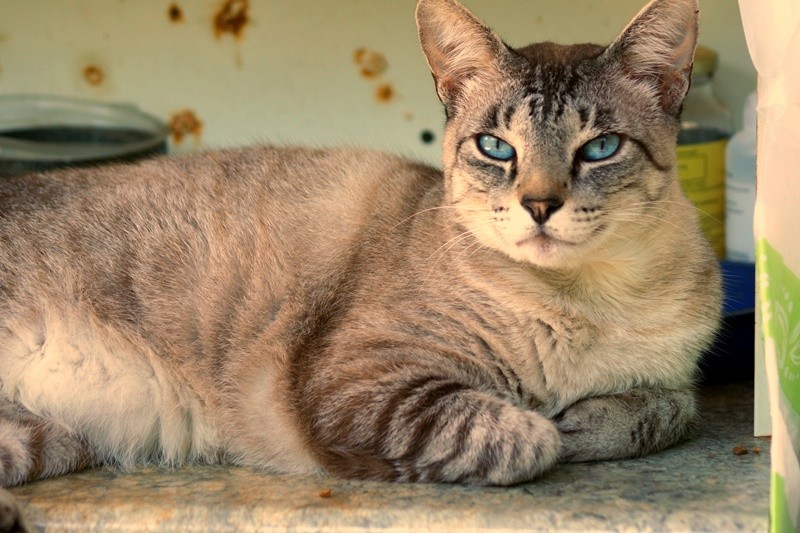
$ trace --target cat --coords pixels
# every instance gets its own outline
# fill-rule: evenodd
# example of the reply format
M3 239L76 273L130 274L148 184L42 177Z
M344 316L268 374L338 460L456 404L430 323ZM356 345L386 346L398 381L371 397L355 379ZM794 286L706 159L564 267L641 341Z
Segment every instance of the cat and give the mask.
M652 0L609 46L542 43L513 50L456 0L419 0L415 11L420 41L445 111L442 170L390 155L361 150L257 146L26 175L0 183L0 485L11 486L95 466L234 464L284 473L315 473L387 481L511 485L536 479L562 461L588 461L636 457L672 446L688 436L696 412L694 388L698 360L719 327L721 291L717 260L698 229L695 210L682 193L676 175L675 147L683 98L688 90L697 35L697 0Z

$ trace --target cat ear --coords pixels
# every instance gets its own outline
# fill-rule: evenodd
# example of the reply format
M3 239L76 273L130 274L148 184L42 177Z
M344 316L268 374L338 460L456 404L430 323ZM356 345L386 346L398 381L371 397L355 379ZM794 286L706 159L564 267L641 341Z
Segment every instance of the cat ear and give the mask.
M419 0L416 10L416 19L421 46L433 75L440 100L448 107L455 103L467 82L478 74L484 73L497 66L498 53L506 47L497 36L477 19L470 11L454 0Z
M649 83L658 94L663 110L676 117L680 112L683 100L691 84L691 76L694 53L697 41L698 25L698 0L652 0L630 23L607 51L622 60L624 70L632 77Z

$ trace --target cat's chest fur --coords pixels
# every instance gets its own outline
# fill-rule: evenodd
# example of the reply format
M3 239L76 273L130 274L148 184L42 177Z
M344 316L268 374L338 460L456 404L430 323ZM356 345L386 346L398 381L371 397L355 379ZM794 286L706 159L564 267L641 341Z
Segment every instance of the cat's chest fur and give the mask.
M507 361L519 376L524 394L519 398L551 417L580 398L619 391L648 382L662 382L672 380L677 384L690 378L695 362L695 355L685 349L669 329L681 327L676 323L666 326L660 312L650 312L641 301L625 302L626 310L607 304L607 295L593 295L594 301L586 301L586 297L566 296L548 288L526 299L505 294L502 298L491 302L506 316L505 327L495 332L492 345L497 358ZM663 355L670 352L672 366L664 365ZM646 326L648 322L661 327Z

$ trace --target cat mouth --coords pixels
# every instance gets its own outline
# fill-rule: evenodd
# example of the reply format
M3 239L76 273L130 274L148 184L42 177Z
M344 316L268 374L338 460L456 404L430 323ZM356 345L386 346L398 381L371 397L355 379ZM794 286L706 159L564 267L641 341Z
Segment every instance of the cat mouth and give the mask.
M553 236L541 230L516 242L517 247L530 246L534 246L544 251L556 246L562 246L573 247L578 245L572 242L566 241Z

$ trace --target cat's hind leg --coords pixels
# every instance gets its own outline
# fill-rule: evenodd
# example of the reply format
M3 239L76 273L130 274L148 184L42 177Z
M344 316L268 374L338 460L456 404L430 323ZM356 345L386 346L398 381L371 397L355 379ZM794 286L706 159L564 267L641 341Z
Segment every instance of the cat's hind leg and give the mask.
M0 400L0 486L12 486L37 479L55 476L72 472L96 465L100 462L91 448L81 436L48 419L33 414L14 402L7 400Z
M97 459L125 468L140 464L176 466L195 461L212 462L217 460L219 450L215 421L210 414L207 398L201 396L188 380L169 365L140 337L105 321L91 312L79 309L65 311L46 309L9 319L4 328L0 325L0 397L15 403L4 405L0 415L0 451L14 458L14 468L7 473L0 472L0 483L8 484L72 471Z
M22 512L11 493L1 488L0 489L0 533L24 533L28 531L23 519Z

